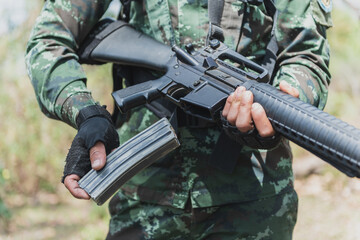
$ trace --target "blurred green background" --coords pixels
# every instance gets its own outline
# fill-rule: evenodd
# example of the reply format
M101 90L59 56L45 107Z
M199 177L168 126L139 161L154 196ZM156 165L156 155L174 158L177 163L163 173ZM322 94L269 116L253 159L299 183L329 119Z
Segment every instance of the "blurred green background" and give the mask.
M105 239L109 217L106 206L100 207L91 202L73 199L60 182L65 157L76 132L65 124L47 119L40 111L25 69L24 58L25 46L32 26L42 6L42 0L23 1L7 1L11 6L4 0L0 0L0 14L2 18L0 25L0 239ZM293 145L295 157L294 166L296 177L296 188L300 198L298 222L294 234L294 239L360 239L360 212L355 210L360 209L360 184L358 180L348 178L305 151ZM354 6L350 6L344 1L338 1L334 4L333 17L334 27L327 33L332 48L331 69L333 77L326 111L360 128L360 69L359 65L360 55L360 10ZM86 66L85 69L89 78L88 85L93 92L94 98L112 107L112 100L110 96L111 87L110 66L106 66L94 68Z

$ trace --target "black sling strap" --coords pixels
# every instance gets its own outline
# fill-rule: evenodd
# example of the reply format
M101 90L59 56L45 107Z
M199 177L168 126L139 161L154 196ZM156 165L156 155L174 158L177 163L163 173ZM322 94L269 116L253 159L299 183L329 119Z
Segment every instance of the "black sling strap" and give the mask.
M217 39L223 42L224 41L224 37L223 30L221 27L221 20L224 8L224 0L208 0L208 8L209 26L209 30L207 38L207 43L206 43L208 46L209 41L213 39Z
M130 13L131 1L134 1L132 0L120 0L121 4L122 5L121 10L118 16L118 20L123 20L125 22L129 22L130 18Z
M268 70L269 75L271 80L272 79L276 65L277 55L279 48L275 34L276 27L278 16L278 12L273 1L271 0L265 0L264 2L267 12L272 16L273 20L273 24L271 32L271 38L267 46L265 56L261 65Z

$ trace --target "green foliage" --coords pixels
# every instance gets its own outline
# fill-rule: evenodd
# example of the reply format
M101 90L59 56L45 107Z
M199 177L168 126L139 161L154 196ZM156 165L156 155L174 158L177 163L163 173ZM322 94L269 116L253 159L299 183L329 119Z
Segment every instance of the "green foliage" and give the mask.
M53 185L60 180L60 171L69 142L75 132L60 122L50 121L43 116L40 111L35 99L31 84L26 74L23 57L26 39L22 34L18 33L18 35L11 36L1 39L1 42L8 47L0 50L6 57L1 58L0 69L1 86L0 91L0 101L7 104L2 104L0 108L0 118L5 120L0 123L0 131L7 137L0 138L0 151L3 153L0 160L5 162L4 165L10 172L10 178L8 181L11 190L19 191L26 194L35 195L41 185L43 187L42 181L49 181Z
M9 176L9 172L7 169L3 169L1 165L0 166L0 225L1 227L3 221L3 225L8 225L8 223L12 215L10 211L6 205L3 199L4 199L6 194L5 193L4 188L5 190L6 180L7 180Z
M11 218L11 213L8 208L3 201L3 200L0 199L0 219L5 221Z
M328 37L331 48L331 55L330 68L332 75L332 87L338 91L345 91L353 96L358 96L360 92L360 81L359 83L360 69L357 64L360 54L360 46L359 42L360 36L360 21L349 13L349 11L344 11L339 9L335 9L332 15L334 27L328 31Z
M10 217L17 213L18 208L28 204L35 204L43 200L41 192L45 192L49 194L57 195L57 202L62 201L64 192L60 191L58 186L61 178L66 155L76 131L62 122L50 120L42 114L36 101L35 95L26 71L24 57L26 43L36 15L38 14L41 1L34 1L38 4L33 5L30 14L31 20L10 34L0 37L0 130L1 134L0 143L0 197L0 239L3 233L11 230L11 222L20 219ZM88 84L96 99L112 108L110 66L96 67L84 67L89 76ZM94 205L88 214L93 222L104 221L105 227L109 219L106 207L98 207ZM97 225L91 227L77 230L86 239L99 239L104 238L104 231L96 233ZM38 215L37 210L32 213ZM89 228L93 230L88 232ZM18 199L13 201L10 199Z
M355 126L360 127L358 120L360 113L359 107L360 99L360 69L357 64L360 57L360 45L359 41L360 37L360 21L346 10L335 8L332 13L332 17L334 26L328 30L328 40L330 44L331 51L330 70L332 78L329 90L329 95L325 110L327 112ZM292 147L295 158L307 154L307 152L301 148L293 144Z
M336 53L337 57L344 59L350 58L355 56L359 54L360 50L359 40L360 34L360 24L359 20L347 12L340 9L334 9L332 14L332 18L334 23L333 29L332 27L328 32L328 37L331 47L333 53Z
M325 110L332 114L358 127L360 127L358 120L360 113L359 105L360 101L360 69L358 65L358 60L360 57L360 45L359 41L360 37L360 22L358 18L351 14L351 11L346 11L343 9L335 9L332 14L334 26L329 32L328 37L331 48L331 56L330 69L332 76L332 81L330 86L328 103Z
M92 222L101 222L107 224L110 220L109 214L108 213L107 204L100 206L93 204L90 211L89 217L89 221ZM91 223L91 225L86 226L81 230L80 234L82 239L86 239L99 240L104 239L104 232L100 231L99 230L95 225L94 227Z
M35 95L26 71L24 60L25 46L37 12L34 16L30 16L31 22L25 24L15 31L0 38L0 101L2 104L0 106L0 130L5 137L0 138L0 150L2 153L0 157L0 163L3 163L10 175L7 181L9 193L21 193L35 198L38 191L55 192L55 187L60 181L65 158L76 131L62 122L50 120L42 114L36 101ZM96 99L100 99L102 103L112 106L112 102L110 94L111 89L110 66L105 66L97 68L86 67L86 71L89 72L89 85ZM40 1L31 8L39 11ZM105 85L109 86L104 88Z

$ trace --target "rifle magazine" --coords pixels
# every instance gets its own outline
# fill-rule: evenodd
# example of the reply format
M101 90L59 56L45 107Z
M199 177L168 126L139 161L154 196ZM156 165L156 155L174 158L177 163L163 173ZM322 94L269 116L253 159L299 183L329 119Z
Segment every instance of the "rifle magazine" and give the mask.
M180 146L180 144L173 129L167 119L163 118L135 136L130 139L107 156L107 162L105 167L99 171L93 170L89 171L79 182L80 187L85 190L98 205L101 205L109 199L119 188L135 175L142 170Z

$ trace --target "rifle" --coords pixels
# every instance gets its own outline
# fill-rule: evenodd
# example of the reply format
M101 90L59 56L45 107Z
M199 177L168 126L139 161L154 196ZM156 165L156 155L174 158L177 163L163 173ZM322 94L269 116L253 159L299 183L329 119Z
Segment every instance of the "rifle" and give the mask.
M117 21L110 24L92 40L90 45L85 46L79 54L83 62L111 62L119 64L142 67L164 72L164 75L157 79L128 87L124 89L116 91L112 94L121 112L125 112L132 108L152 101L161 97L168 99L189 114L210 121L217 122L227 97L240 85L253 92L254 100L263 106L274 129L288 139L329 163L350 177L360 177L360 130L320 110L313 106L280 91L267 83L269 79L267 70L236 52L230 49L224 44L216 40L211 41L209 45L195 51L191 45L187 46L185 51L176 46L170 47L155 40L137 31L125 22Z

